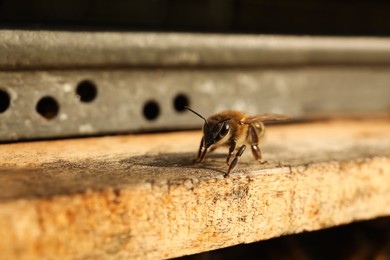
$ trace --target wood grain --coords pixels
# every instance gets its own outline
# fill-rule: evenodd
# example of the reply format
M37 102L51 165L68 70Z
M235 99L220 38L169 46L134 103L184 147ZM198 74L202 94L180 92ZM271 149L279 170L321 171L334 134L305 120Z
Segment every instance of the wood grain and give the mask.
M386 118L379 119L337 120L287 125L268 126L268 135L262 147L264 159L269 163L261 165L254 161L249 152L245 153L235 172L226 177L225 150L221 149L208 156L204 164L194 164L191 160L195 157L201 132L195 131L117 136L5 144L0 145L0 237L0 258L5 259L152 259L173 257L310 230L316 230L360 220L390 215L390 120Z

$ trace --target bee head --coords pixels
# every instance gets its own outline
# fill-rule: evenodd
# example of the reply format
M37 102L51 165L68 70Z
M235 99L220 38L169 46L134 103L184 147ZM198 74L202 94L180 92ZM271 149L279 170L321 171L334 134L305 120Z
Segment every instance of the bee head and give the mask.
M205 121L205 123L203 127L204 141L203 145L206 149L212 145L219 141L227 135L230 129L230 125L226 122L231 119L230 118L226 118L222 120L207 120L202 116L198 113L187 107L186 108L186 109L192 112L201 118Z

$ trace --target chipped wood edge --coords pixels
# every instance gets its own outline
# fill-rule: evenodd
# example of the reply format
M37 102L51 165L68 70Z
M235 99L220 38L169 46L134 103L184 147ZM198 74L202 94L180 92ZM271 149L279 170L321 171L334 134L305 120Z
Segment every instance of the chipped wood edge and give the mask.
M195 177L172 182L148 183L129 188L89 191L83 194L54 196L54 198L10 201L0 203L0 235L4 238L0 242L0 256L4 259L52 259L56 258L69 259L145 259L168 258L197 253L243 243L249 243L289 234L321 229L355 221L390 215L390 157L382 156L341 162L336 161L291 167L276 168L272 171L263 171L232 174L227 178L200 180Z

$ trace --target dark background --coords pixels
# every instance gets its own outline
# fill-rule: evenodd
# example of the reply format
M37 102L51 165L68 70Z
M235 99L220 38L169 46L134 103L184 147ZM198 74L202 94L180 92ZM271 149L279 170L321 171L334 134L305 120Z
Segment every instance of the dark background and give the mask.
M146 1L142 0L125 1L117 0L108 1L98 0L60 0L56 1L48 0L29 1L15 0L0 0L0 28L27 28L101 30L150 31L178 31L201 32L236 33L285 34L310 35L345 35L356 36L360 35L381 36L390 35L390 2L385 0L298 0L294 1L284 0L153 0Z

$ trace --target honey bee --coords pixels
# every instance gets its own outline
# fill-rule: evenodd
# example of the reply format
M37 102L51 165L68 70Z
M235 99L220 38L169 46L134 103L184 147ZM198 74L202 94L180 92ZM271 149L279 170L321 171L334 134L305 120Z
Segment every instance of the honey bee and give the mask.
M239 159L246 149L246 145L250 146L254 157L260 164L267 163L262 158L261 151L259 147L259 143L264 136L265 132L265 127L263 121L277 121L291 119L287 116L274 114L263 114L252 116L233 110L220 112L206 119L201 115L187 106L186 109L203 119L205 122L203 126L203 136L201 140L196 162L202 162L205 158L206 153L214 150L219 147L224 146L229 148L228 155L226 161L228 168L227 174L233 171L237 164Z

